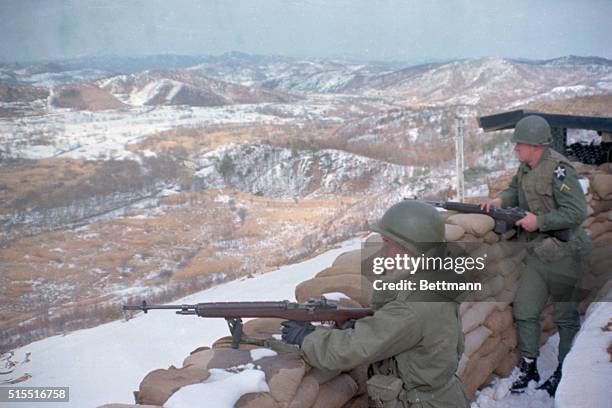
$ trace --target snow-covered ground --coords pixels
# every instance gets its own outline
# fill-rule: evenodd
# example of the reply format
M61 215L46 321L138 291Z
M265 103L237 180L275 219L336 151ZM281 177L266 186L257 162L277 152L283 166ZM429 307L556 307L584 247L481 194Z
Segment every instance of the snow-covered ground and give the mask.
M343 98L332 98L324 96L313 96L294 104L270 103L232 105L217 107L194 107L185 105L171 106L138 106L93 112L47 107L46 114L11 118L0 118L0 157L39 159L58 156L79 159L93 160L106 158L138 160L138 155L126 149L127 144L138 142L147 136L174 128L187 127L201 128L229 124L256 124L263 125L292 123L298 127L311 120L339 123L344 120L331 112L347 103ZM40 104L39 100L32 104Z
M138 389L139 383L149 371L174 365L180 367L184 358L197 347L211 344L220 337L229 335L225 319L205 319L189 316L179 316L169 311L154 311L145 315L141 313L129 321L117 321L90 329L76 331L64 336L54 336L17 349L10 360L18 364L10 370L5 369L7 355L1 356L0 386L6 386L5 381L30 374L31 378L16 385L29 387L40 386L70 386L70 403L28 403L28 408L44 408L93 407L112 402L133 403L133 391ZM343 243L341 247L329 251L312 259L251 278L238 280L203 291L173 302L178 304L203 302L294 299L295 286L329 266L340 253L360 248L360 240L356 239ZM2 407L24 408L23 403L3 403Z
M535 384L530 384L530 388L525 393L516 395L509 392L512 383L519 373L516 367L512 374L506 378L497 378L488 386L477 392L477 399L471 404L471 408L550 408L554 407L555 401L544 391L535 389ZM538 360L538 368L542 381L550 376L556 368L559 336L557 335L551 337L545 345L540 350L541 354Z
M46 115L0 120L0 148L5 156L32 159L38 159L57 156L93 160L102 158L125 159L137 159L137 155L125 149L127 144L138 142L146 136L178 127L196 127L240 123L279 124L287 122L284 118L258 113L259 105L238 105L219 107L162 106L156 107L139 107L99 112L76 111L64 109L55 110Z
M612 407L612 355L605 352L612 344L612 303L610 303L612 292L608 292L607 301L592 304L587 311L581 330L577 336L572 349L566 358L563 369L563 378L558 390L558 408L590 407Z

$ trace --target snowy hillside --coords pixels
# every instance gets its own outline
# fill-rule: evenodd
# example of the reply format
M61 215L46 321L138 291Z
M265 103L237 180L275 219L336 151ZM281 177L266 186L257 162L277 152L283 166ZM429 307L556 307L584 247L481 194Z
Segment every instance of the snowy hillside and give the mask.
M229 82L239 83L246 86L257 86L291 92L341 92L360 86L366 79L390 72L395 68L394 67L378 65L357 64L340 61L318 60L303 60L287 58L258 58L243 54L230 54L223 57L219 57L205 63L194 66L190 70Z
M216 106L236 104L248 104L270 102L285 102L295 100L291 96L274 91L244 86L209 78L198 74L193 71L177 71L146 71L136 74L115 76L98 82L99 86L115 95L126 103L133 106L152 105L179 105L202 106Z
M378 95L382 93L404 99L407 103L430 104L461 104L503 107L507 105L586 95L608 93L612 90L612 62L604 59L595 60L576 57L571 59L555 60L544 63L532 62L528 63L494 57L457 61L445 64L409 68L373 79L363 86L367 95Z
M407 184L414 173L414 167L395 165L336 150L301 151L258 144L238 145L230 144L205 155L198 160L198 171L193 175L192 190L232 187L252 194L276 197L308 197L352 195L358 192L369 194L385 190L394 185L399 186Z

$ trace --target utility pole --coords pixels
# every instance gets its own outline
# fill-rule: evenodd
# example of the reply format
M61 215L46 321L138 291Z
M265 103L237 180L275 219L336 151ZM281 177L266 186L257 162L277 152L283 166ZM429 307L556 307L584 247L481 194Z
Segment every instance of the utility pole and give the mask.
M455 147L456 163L457 188L458 200L459 202L463 202L465 197L464 188L464 162L463 139L463 119L461 116L457 116L456 141Z

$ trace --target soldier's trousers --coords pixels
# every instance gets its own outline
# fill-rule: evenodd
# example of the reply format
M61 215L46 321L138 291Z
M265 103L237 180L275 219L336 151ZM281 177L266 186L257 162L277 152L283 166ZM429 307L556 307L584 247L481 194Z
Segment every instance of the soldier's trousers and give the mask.
M518 337L518 349L522 356L534 358L539 355L541 329L540 318L543 309L550 295L554 303L554 322L558 326L560 339L558 360L561 364L570 349L574 338L580 327L580 317L574 297L575 288L579 278L581 267L578 260L571 256L566 256L553 262L544 263L536 255L527 255L525 269L520 280L513 307L514 316Z

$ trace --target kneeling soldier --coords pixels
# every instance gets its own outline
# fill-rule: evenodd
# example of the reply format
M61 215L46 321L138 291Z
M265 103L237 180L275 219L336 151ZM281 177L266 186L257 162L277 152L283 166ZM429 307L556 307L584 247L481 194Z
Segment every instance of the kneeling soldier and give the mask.
M372 302L376 310L374 315L356 321L353 328L343 330L293 322L284 322L283 340L289 343L300 345L302 357L310 365L324 369L346 371L365 364L369 364L368 392L371 406L400 408L419 407L441 408L446 407L468 407L469 403L463 390L463 385L455 374L463 348L463 336L457 302L441 294L434 294L434 300L429 293L427 301L419 301L419 294L412 291L403 291ZM387 257L406 254L416 256L424 253L424 243L443 242L445 233L445 224L435 208L425 203L407 200L393 206L386 212L375 230L383 236L383 251Z

